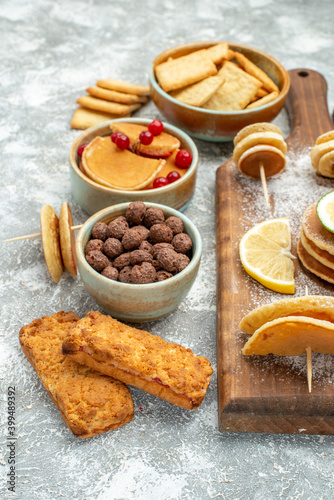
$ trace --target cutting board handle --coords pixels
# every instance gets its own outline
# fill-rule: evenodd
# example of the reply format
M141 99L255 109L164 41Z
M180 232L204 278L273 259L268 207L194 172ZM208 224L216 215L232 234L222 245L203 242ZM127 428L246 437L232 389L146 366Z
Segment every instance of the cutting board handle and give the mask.
M287 142L297 144L301 146L309 146L314 144L318 136L332 129L333 123L329 114L327 100L327 84L325 79L319 72L304 68L289 70L290 79L290 88L286 103L286 107L289 118L291 132Z

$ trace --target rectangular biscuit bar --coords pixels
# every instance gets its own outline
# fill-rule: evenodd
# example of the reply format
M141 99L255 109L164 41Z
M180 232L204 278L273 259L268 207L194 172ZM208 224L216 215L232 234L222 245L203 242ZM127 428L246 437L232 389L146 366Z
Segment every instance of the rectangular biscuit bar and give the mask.
M187 409L195 409L202 403L211 379L212 369L208 359L201 356L195 356L191 350L175 343L169 343L159 337L126 325L96 311L91 311L82 319L73 328L63 344L63 353L78 362L88 366L161 398L171 403Z
M67 335L79 319L73 312L66 312L61 311L51 316L44 316L21 328L19 336L22 349L37 373L48 394L56 406L69 429L78 437L87 438L112 429L116 429L130 421L133 417L134 412L131 394L125 384L77 363L72 359L62 354L62 345Z

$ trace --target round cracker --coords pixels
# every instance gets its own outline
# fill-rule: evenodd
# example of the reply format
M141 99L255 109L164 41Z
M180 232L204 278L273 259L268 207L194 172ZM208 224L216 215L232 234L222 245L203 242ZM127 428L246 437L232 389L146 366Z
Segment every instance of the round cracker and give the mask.
M267 178L274 176L284 170L286 162L284 154L278 149L269 145L263 145L261 144L246 150L241 156L238 163L239 170L245 175L256 179L261 178L260 169L260 165L263 165L266 177Z
M43 250L46 263L50 274L54 282L58 284L63 272L63 265L61 256L59 236L59 220L57 215L53 208L49 205L44 205L41 210L40 215L41 234Z
M250 124L239 131L237 135L235 137L233 143L234 141L234 146L235 146L242 140L249 135L254 133L267 132L273 132L279 134L283 136L281 131L278 127L273 124L266 122L260 122L258 123Z
M283 138L280 134L273 132L262 132L258 133L253 133L247 136L238 143L233 152L232 158L236 165L238 165L239 160L242 155L246 150L258 145L263 144L267 144L273 146L281 151L285 155L287 150L287 146Z
M67 271L75 278L77 274L77 261L75 247L75 236L74 231L72 228L73 224L73 220L70 208L68 203L64 202L61 208L59 222L59 228L60 246L61 254L64 266Z

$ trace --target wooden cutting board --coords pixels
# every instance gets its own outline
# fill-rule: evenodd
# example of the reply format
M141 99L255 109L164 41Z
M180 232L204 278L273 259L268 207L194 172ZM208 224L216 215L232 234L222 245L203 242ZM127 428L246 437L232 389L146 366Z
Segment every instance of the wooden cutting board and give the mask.
M219 422L219 430L235 432L334 434L334 356L325 359L323 354L313 354L313 361L321 361L325 366L319 377L313 377L312 393L308 392L306 373L306 355L297 359L268 356L243 356L241 350L248 336L238 330L238 324L246 313L260 305L287 297L268 290L247 275L243 269L239 259L238 244L245 231L257 223L259 205L264 204L263 195L253 179L248 179L238 172L233 162L229 160L218 168L216 176L216 238L217 260L217 359ZM321 74L308 69L290 70L291 87L286 106L290 122L291 133L287 139L288 151L293 152L296 158L313 146L317 137L327 131L333 129L327 106L327 83ZM296 258L296 283L302 283L305 278L310 285L309 294L334 295L334 286L319 279L304 269ZM334 180L324 179L316 174L309 159L307 191L309 196L313 184L326 192L334 188ZM302 196L293 195L295 199L294 217L299 221L306 207ZM282 216L277 209L275 193L270 195L271 210L262 220ZM296 183L301 179L296 166L287 163L286 170L296 168ZM293 252L298 238L295 223L293 233ZM275 182L277 194L280 180L286 175L283 171ZM300 286L296 295L305 295ZM270 193L271 187L269 179L268 188ZM254 212L254 220L249 220Z

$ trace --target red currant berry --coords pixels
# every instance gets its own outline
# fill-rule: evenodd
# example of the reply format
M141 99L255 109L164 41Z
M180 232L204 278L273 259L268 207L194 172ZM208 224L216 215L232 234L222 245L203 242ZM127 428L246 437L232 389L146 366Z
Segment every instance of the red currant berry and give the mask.
M176 155L175 160L175 165L179 168L187 168L191 165L192 161L192 156L190 152L189 151L185 149L180 149Z
M176 181L177 180L181 178L181 175L176 171L171 171L167 176L167 180L171 183Z
M77 153L80 158L81 158L84 150L88 143L84 143L80 144L77 150Z
M144 145L147 145L151 144L154 138L153 134L149 131L142 131L139 136L139 138L140 142Z
M115 143L118 148L123 149L128 149L130 145L130 141L129 139L125 134L119 133L115 140Z
M155 179L153 183L153 188L157 188L165 186L169 184L169 181L164 177L159 177Z
M117 137L122 133L120 132L113 132L111 135L111 140L113 143L117 143L116 142Z
M164 127L162 122L160 120L156 119L155 118L148 126L148 130L155 136L156 136L160 135L163 131Z

